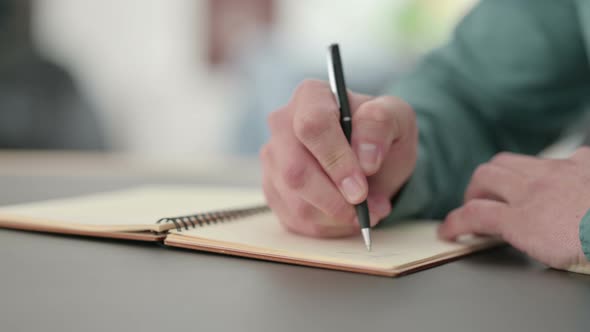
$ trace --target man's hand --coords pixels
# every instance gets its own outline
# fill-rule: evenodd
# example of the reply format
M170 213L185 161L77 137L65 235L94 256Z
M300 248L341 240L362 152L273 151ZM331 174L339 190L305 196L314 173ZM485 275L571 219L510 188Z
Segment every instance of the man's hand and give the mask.
M581 248L579 236L579 226L581 219L590 207L590 148L580 148L571 158L562 160L542 159L514 154L502 153L493 158L490 162L482 165L475 171L465 194L464 205L450 213L439 229L439 236L448 239L454 239L459 235L473 233L477 234L498 235L513 246L545 264L558 269L566 269L573 265L587 263Z
M386 96L373 98L365 95L349 93L352 115L352 145L348 144L340 125L338 107L327 83L311 80L300 83L288 105L270 114L268 121L271 132L271 140L261 149L260 156L264 171L263 186L268 203L286 228L296 233L318 237L334 237L351 235L359 230L353 205L368 199L372 226L391 212L390 199L412 173L416 161L417 131L414 113L409 105L398 99Z

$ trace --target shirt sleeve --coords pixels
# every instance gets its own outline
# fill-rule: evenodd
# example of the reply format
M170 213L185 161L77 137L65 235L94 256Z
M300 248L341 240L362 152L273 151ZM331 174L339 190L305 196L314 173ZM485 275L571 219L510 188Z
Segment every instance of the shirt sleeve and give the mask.
M588 210L582 219L579 228L579 234L581 242L583 252L588 261L590 261L590 210Z
M582 250L587 261L582 261L568 267L566 270L573 272L585 274L590 274L590 208L583 217L579 225L579 236L581 243Z
M450 42L424 58L414 71L402 79L389 93L398 96L408 102L416 112L419 129L419 146L417 166L403 190L395 199L392 213L382 224L405 218L443 218L449 210L461 204L464 190L475 167L501 150L534 155L555 140L564 129L581 116L586 99L590 94L590 72L584 43L573 1L531 0L482 0L458 25Z

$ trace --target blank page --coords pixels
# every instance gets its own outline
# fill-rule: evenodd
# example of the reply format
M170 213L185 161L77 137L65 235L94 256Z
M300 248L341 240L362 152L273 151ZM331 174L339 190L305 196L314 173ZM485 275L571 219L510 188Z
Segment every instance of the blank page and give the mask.
M0 207L0 227L3 222L45 225L70 229L109 231L164 231L172 226L156 223L160 218L238 208L246 208L258 205L264 204L264 198L260 190L241 188L209 187L154 186L68 198L9 206Z
M316 239L293 234L284 229L272 213L265 214L217 224L200 227L189 231L172 231L165 242L172 245L176 242L187 244L193 243L207 247L232 249L247 253L333 265L394 272L410 269L415 265L443 259L471 252L478 248L488 246L496 241L488 238L476 237L466 237L459 243L446 242L438 239L436 233L439 221L410 221L391 226L379 227L372 230L372 252L367 251L360 235L345 238L329 239Z

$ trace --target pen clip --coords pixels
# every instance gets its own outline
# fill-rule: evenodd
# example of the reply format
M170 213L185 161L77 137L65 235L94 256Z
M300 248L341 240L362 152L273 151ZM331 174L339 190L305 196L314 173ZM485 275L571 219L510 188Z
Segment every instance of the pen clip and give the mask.
M329 82L331 90L336 100L336 102L339 108L341 107L340 102L340 100L337 88L335 76L335 73L332 50L333 45L328 46L327 57L327 62L328 70Z

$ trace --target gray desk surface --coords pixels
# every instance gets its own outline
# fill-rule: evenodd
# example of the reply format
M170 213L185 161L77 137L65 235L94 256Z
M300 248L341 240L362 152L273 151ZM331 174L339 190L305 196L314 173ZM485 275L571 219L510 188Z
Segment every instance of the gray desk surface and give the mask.
M152 331L182 330L219 331L546 331L590 331L590 277L547 269L508 247L492 250L441 266L396 279L325 270L167 248L152 244L0 230L0 331L103 331L107 330ZM171 179L136 176L29 176L0 174L0 204L63 196L153 182L179 182L178 178ZM211 179L192 177L188 182L206 182Z

